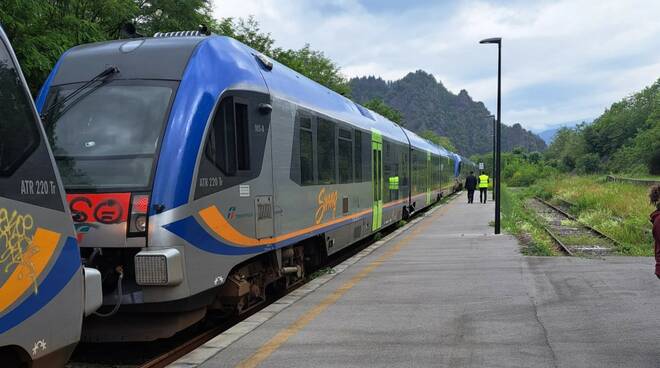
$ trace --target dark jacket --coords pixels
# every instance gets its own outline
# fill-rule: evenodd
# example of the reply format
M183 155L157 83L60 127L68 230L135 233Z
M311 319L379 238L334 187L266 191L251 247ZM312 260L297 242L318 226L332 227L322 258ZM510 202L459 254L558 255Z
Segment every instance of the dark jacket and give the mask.
M650 219L653 225L652 233L655 241L655 256L656 264L655 269L655 273L660 279L660 210L656 210L651 214Z
M466 178L465 184L465 188L468 190L475 190L477 186L477 178L473 175L468 175Z

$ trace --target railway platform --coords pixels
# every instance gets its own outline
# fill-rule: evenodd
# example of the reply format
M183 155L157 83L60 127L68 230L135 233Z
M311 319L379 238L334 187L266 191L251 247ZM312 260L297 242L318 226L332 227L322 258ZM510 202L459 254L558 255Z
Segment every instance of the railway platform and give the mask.
M337 267L337 273L321 276L237 325L175 362L171 367L379 367L660 367L660 282L653 274L652 258L632 257L581 258L573 257L526 257L520 253L517 239L508 235L492 235L493 229L488 224L492 218L493 204L467 204L462 194L449 203L436 208Z

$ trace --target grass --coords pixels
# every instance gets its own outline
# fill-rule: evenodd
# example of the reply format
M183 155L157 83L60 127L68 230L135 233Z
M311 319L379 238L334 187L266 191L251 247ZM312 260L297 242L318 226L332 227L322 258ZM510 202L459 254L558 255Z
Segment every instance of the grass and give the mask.
M331 274L335 273L335 270L333 268L329 267L325 267L315 271L315 272L309 275L308 279L311 280L323 275L327 274Z
M513 191L504 186L501 194L502 204L502 226L504 230L517 237L523 245L522 253L526 255L543 256L552 256L557 255L552 238L548 235L544 229L542 220L537 215L523 207L524 200L529 196L529 192L524 190L519 190Z
M653 241L650 229L649 214L655 209L648 203L648 187L626 183L608 182L601 177L593 176L565 176L539 180L531 187L531 192L547 200L555 198L560 198L571 203L570 211L580 221L593 227L621 243L617 250L621 255L648 256L653 255Z
M585 246L590 245L599 245L603 244L603 240L595 236L581 235L568 235L566 236L562 236L561 239L562 242L567 245L581 245Z

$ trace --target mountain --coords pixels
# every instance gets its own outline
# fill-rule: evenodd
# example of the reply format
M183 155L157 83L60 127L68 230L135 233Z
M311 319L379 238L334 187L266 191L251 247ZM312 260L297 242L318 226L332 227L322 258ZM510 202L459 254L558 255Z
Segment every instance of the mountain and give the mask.
M440 135L449 137L456 146L460 154L468 156L492 151L492 119L488 118L490 113L483 103L473 101L466 90L462 90L456 95L447 90L441 82L436 81L431 74L419 70L396 81L387 81L375 76L354 78L349 81L352 98L359 103L364 103L374 98L379 98L402 113L405 128L418 132L429 129ZM516 147L522 147L530 151L540 151L546 148L545 142L538 136L523 128L518 123L512 126L502 125L502 150L509 151Z
M554 128L542 131L536 134L542 139L543 139L546 144L546 145L550 145L554 139L555 136L561 127L556 127L558 128Z
M590 124L594 119L584 119L582 120L578 120L559 124L555 124L553 128L546 129L537 133L536 134L545 141L546 145L550 145L554 139L557 132L562 128L572 128L576 126L581 123L585 123Z

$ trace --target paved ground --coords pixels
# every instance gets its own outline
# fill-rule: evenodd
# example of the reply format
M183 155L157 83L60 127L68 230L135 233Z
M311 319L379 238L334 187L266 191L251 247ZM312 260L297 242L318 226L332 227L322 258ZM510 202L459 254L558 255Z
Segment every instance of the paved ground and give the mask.
M204 368L241 366L286 367L420 367L435 366L468 367L660 367L660 281L654 277L651 258L622 257L603 259L527 257L520 255L515 237L489 235L493 229L487 225L492 216L493 205L465 204L462 196L428 216L298 301L252 326L253 330L230 344L220 344L218 353L206 346L208 358L198 359ZM189 366L184 359L174 366Z

